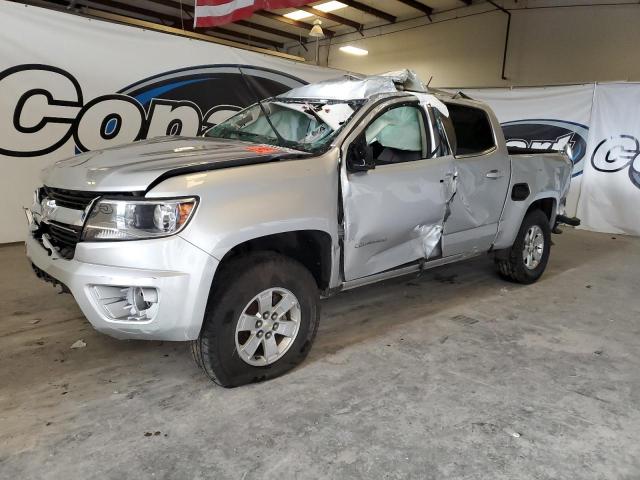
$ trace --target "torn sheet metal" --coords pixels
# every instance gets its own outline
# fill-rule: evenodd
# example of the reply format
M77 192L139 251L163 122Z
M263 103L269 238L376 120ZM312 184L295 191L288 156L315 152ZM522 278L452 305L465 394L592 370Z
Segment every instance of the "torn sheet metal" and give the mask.
M352 75L345 75L341 77L299 87L293 89L278 96L277 98L290 99L288 98L308 99L331 100L353 100L366 99L374 95L382 93L396 93L397 89L392 79L378 76L359 77Z
M299 103L283 102L269 102L269 105L275 105L281 108L286 109L294 110L312 119L317 116L324 122L334 131L339 129L354 113L354 109L347 103L337 103L327 104L320 108L313 108L313 114L309 112L312 108L312 104L304 102Z
M333 103L335 104L326 105L321 109L316 111L316 113L333 131L340 129L345 122L354 114L354 110L348 103Z
M422 253L425 260L442 254L440 242L442 236L443 226L438 224L435 225L417 226L415 229L421 241Z
M295 88L278 96L278 98L288 99L292 98L303 99L342 100L354 100L367 99L374 95L385 93L395 93L399 91L424 92L426 95L427 89L415 72L409 70L397 71L368 76L362 76L350 74L324 81Z
M451 203L451 208L455 215L447 225L446 234L452 234L473 229L496 222L504 201L504 191L507 189L496 182L486 182L485 171L492 167L486 165L486 159L481 162L475 162L461 161L457 162L457 170L460 177L457 183L457 193Z
M391 78L395 84L404 90L408 90L416 92L427 92L427 87L419 78L415 71L408 69L404 69L402 70L386 72L378 75L384 77Z
M457 170L446 174L443 180L443 195L445 200L442 218L439 223L430 225L418 225L415 229L421 241L423 259L427 260L442 255L442 245L441 241L447 219L449 218L451 211L451 204L457 192L457 183L458 175Z
M434 95L428 93L410 92L419 99L420 104L424 107L431 107L437 109L440 113L446 117L450 116L447 106Z

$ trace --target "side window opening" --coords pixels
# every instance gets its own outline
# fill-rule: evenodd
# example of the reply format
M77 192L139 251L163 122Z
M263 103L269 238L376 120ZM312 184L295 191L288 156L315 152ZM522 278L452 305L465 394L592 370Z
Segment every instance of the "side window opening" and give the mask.
M406 162L419 160L426 157L428 142L425 135L424 118L418 106L410 105L403 105L391 109L382 114L367 127L365 134L367 144L371 146L376 164L382 165Z
M457 145L455 155L470 155L483 153L495 146L492 127L489 118L484 110L464 105L454 104L448 103L447 106L455 132Z

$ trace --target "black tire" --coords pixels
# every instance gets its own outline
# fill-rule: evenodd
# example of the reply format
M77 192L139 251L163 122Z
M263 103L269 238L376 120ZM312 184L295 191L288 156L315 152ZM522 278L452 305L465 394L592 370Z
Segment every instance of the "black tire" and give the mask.
M527 213L522 223L516 238L512 247L504 251L498 253L495 258L495 262L499 273L502 278L509 281L524 284L530 284L535 282L540 278L544 271L548 262L550 251L551 241L549 220L545 213L537 209ZM529 229L536 225L542 230L544 242L543 253L539 263L536 268L531 269L526 266L523 258L523 254L525 237Z
M216 277L206 308L203 325L199 338L191 343L191 350L195 361L214 382L224 387L234 387L275 378L292 369L303 361L309 352L319 326L319 297L318 288L312 275L302 264L288 257L270 252L261 252L246 255L230 261ZM265 290L276 287L285 288L296 296L300 309L300 326L294 341L284 355L272 364L261 366L250 365L241 358L236 348L236 326L245 307L257 294Z

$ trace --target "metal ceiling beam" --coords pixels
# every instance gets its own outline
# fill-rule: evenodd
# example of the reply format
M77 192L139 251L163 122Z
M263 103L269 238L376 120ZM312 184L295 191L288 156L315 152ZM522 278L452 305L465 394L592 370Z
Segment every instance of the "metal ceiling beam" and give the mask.
M344 4L350 7L373 16L383 19L390 23L396 23L396 17L390 14L370 6L362 3L356 0L339 0Z
M291 19L287 17L264 10L254 12L254 14L273 20L288 24L307 31L308 33L314 25L308 23L296 20ZM330 37L334 36L335 32L329 29L323 28L324 36Z
M431 19L431 16L433 12L433 8L420 2L416 0L396 0L398 1L422 12L426 15Z
M289 32L277 29L260 24L244 20L236 20L233 24L260 31L274 35L279 36L297 41L301 43L306 43L307 39L302 36Z
M179 10L182 8L184 12L191 14L189 10L190 8L192 13L193 9L193 6L188 4L183 4L178 0L147 0L148 2L157 4L172 8Z
M240 39L251 42L271 46L275 48L284 48L284 43L261 37L257 37L253 35L235 31L224 28L218 27L213 27L205 30L205 34L207 32L217 33Z
M364 26L358 22L353 21L337 15L327 12L322 11L309 6L299 6L298 9L312 14L319 17L341 24L349 26L355 29L360 32L363 30Z
M91 8L102 9L99 7L108 7L136 14L171 22L178 24L180 23L180 18L175 16L150 10L114 0L92 0L92 3L100 5L100 6L95 5L91 6L84 2L76 2L76 6L82 6Z
M184 13L188 17L182 17L182 22L187 21L191 23L193 21L194 15L193 11L194 9L192 5L185 4L177 0L146 0L149 2L168 7L178 10L178 14Z

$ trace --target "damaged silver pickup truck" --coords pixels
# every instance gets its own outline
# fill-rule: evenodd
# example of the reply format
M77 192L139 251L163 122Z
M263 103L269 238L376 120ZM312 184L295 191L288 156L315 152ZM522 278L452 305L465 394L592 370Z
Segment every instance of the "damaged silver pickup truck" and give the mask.
M309 351L319 324L319 297L490 252L502 277L528 284L540 278L549 260L550 234L559 221L572 222L562 215L572 167L564 153L508 152L498 120L487 106L459 94L453 95L429 90L409 71L370 77L346 77L304 86L246 108L198 138L164 137L80 155L57 163L44 173L44 186L36 191L34 204L26 211L30 226L26 249L38 276L70 290L88 320L100 331L119 338L190 341L195 360L212 380L226 387L277 377L301 362Z

